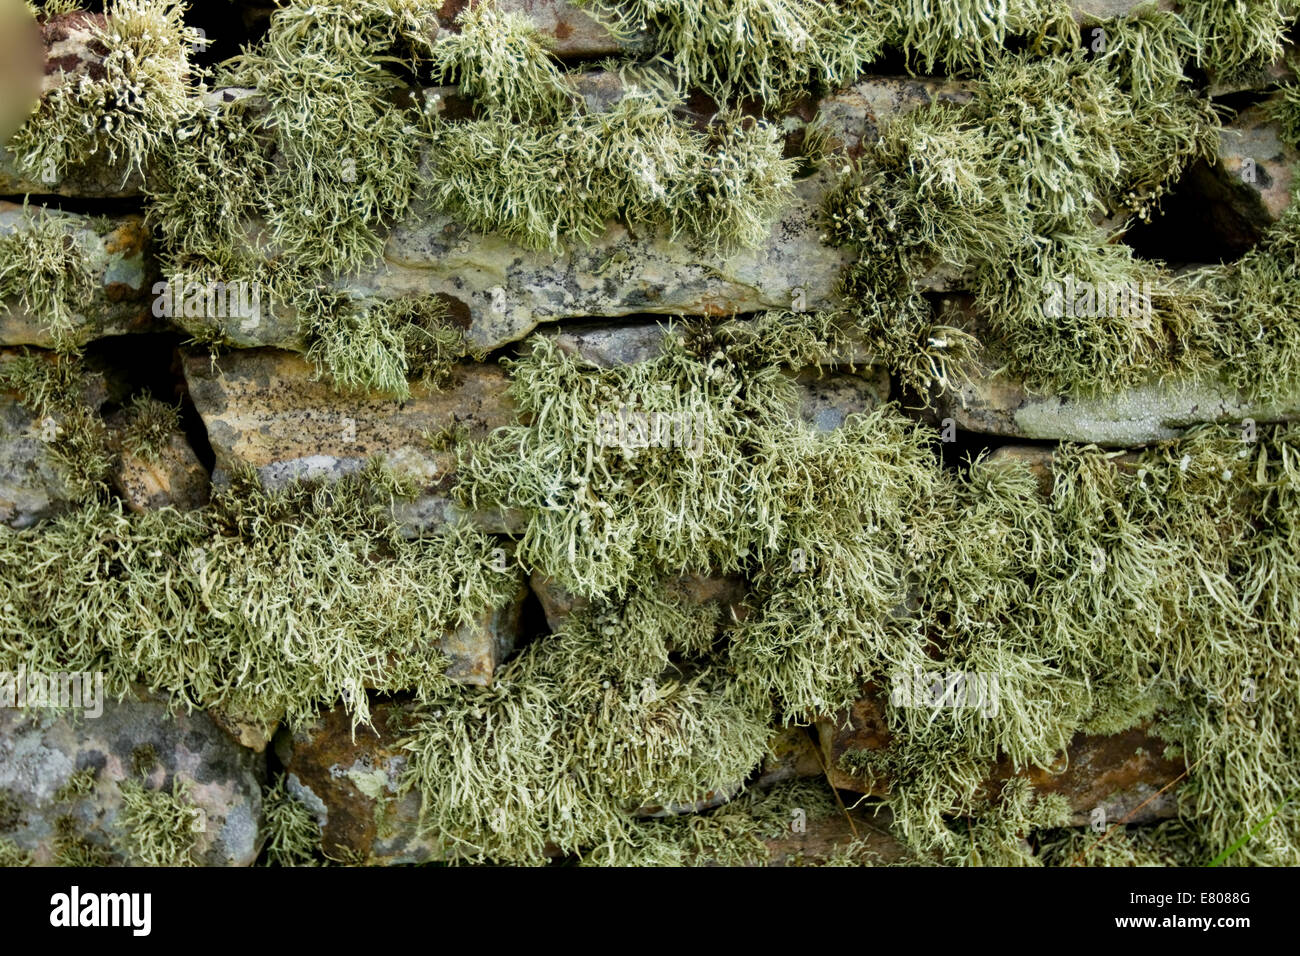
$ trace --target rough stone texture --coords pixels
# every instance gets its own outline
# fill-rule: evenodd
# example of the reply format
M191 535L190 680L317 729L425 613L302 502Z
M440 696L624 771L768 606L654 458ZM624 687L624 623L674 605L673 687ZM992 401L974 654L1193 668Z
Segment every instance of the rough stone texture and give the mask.
M313 811L322 829L322 851L329 857L372 865L386 865L427 862L444 858L442 849L435 840L417 833L420 798L414 791L398 799L397 786L406 765L406 755L397 747L408 705L380 703L371 706L373 727L357 727L354 741L350 716L341 708L323 712L313 724L295 733L283 731L275 738L276 753L285 769L289 792Z
M754 786L761 787L796 778L821 776L823 771L819 748L805 727L789 727L777 731L768 742L769 752L765 758Z
M190 800L203 812L197 815L196 861L209 866L244 866L255 861L261 845L263 762L234 743L203 712L169 714L165 705L156 699L128 697L120 702L105 699L101 717L80 719L43 709L0 708L0 793L8 793L21 809L17 821L6 821L2 835L33 854L38 865L54 864L54 837L57 818L68 814L76 821L76 832L90 844L111 848L114 863L124 862L117 843L122 835L117 822L122 803L118 783L139 778L134 769L133 751L151 745L158 761L145 780L148 788L170 790L175 776L193 783ZM73 801L57 802L55 794L75 771L87 767L98 768L93 794Z
M186 380L216 456L214 480L221 483L236 463L254 466L268 486L276 486L296 477L337 477L359 470L371 456L381 455L394 471L418 481L424 492L416 502L399 510L399 519L415 530L460 514L447 495L455 474L455 453L433 450L424 435L455 425L466 427L470 439L482 438L489 430L515 420L503 370L495 365L463 365L455 367L449 385L441 392L418 386L406 401L375 395L339 395L328 382L314 380L314 368L300 356L287 352L264 349L232 352L213 359L202 353L186 353L183 363ZM508 531L514 521L509 515L483 513L471 516L490 530Z
M878 814L862 809L850 809L806 820L802 832L792 827L783 835L765 840L770 856L768 866L790 866L819 865L845 850L851 844L856 844L853 855L854 861L868 861L873 865L887 865L908 860L911 856L904 844L891 834L892 814L885 807Z
M80 344L95 338L132 332L148 331L156 327L150 308L150 294L154 264L149 253L150 239L141 216L124 216L107 220L106 228L98 228L89 216L51 212L74 224L73 235L98 282L94 295L88 301L68 304L80 312L74 314L74 339ZM15 299L0 300L0 345L32 345L48 347L54 344L48 328L48 317L29 314ZM0 201L0 235L20 229L24 220L23 206Z
M211 479L183 434L178 432L172 434L156 460L150 460L123 451L113 470L111 481L129 509L139 512L171 506L179 510L192 510L207 504Z
M14 392L0 390L0 522L14 528L27 527L64 509L70 502L66 473L52 453L50 443L60 427L60 417L41 420L19 402ZM106 386L102 377L92 375L87 377L83 400L97 409L105 400ZM0 368L20 354L21 350L0 349Z
M1005 761L994 768L986 785L994 790L1013 775L1025 776L1040 794L1062 794L1073 811L1072 825L1087 825L1093 807L1104 806L1109 820L1141 824L1176 814L1176 793L1172 783L1183 773L1183 763L1163 758L1166 744L1148 733L1143 727L1108 736L1076 735L1055 765L1049 769L1030 767L1017 772ZM886 782L860 780L840 768L839 760L848 750L874 750L888 747L890 736L880 693L870 690L844 714L818 720L816 725L831 784L840 789L884 797Z
M1212 166L1200 161L1189 169L1179 189L1195 199L1195 217L1225 247L1239 253L1253 246L1289 204L1293 165L1300 157L1280 141L1277 124L1267 116L1265 104L1259 104L1246 108L1220 131L1218 161Z
M478 234L429 209L419 210L393 230L384 252L386 270L349 280L348 287L358 294L386 297L419 292L443 293L465 304L470 316L469 338L478 346L491 349L522 338L540 323L568 318L646 314L726 315L770 309L815 309L832 303L835 284L854 253L822 243L819 207L839 170L827 167L796 184L794 195L760 247L724 253L699 251L659 233L636 235L620 224L612 224L603 236L584 247L556 252L527 249L499 237ZM851 153L861 142L874 139L882 117L909 110L937 98L960 99L965 94L957 83L916 79L872 78L832 97L823 104L830 131ZM954 278L937 273L926 280L934 289L950 289Z
M485 611L476 622L443 636L440 650L451 660L446 673L448 677L459 682L483 686L491 684L496 669L514 649L516 638L519 633L522 607L528 591L521 577L513 594L502 606Z
M1050 439L1120 447L1133 447L1175 437L1197 423L1233 421L1251 418L1258 422L1286 421L1300 417L1300 394L1275 404L1253 403L1217 384L1171 381L1140 386L1097 397L1077 398L1029 394L1021 384L1005 378L980 379L939 401L938 418L951 417L959 429L1022 439Z
M243 716L221 708L210 708L207 712L210 719L240 745L256 753L263 753L271 741L278 726L278 722L268 724L255 720L247 719Z

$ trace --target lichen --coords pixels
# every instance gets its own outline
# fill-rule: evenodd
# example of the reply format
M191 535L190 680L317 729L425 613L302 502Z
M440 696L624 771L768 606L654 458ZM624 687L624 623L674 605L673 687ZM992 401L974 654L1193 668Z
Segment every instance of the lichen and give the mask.
M25 204L23 219L0 236L0 298L16 300L23 310L41 322L59 349L69 352L73 347L76 322L87 299L93 295L97 282L82 241L76 234L73 218L43 210L33 214Z
M148 169L171 131L192 114L194 69L189 59L200 35L182 21L184 5L174 0L114 0L106 6L103 22L91 17L85 21L93 48L105 51L96 69L66 78L43 96L37 112L14 136L8 144L32 179L50 183L73 166L85 164L91 157L101 156L109 168L123 169L123 181Z
M484 609L503 604L513 587L511 574L495 570L493 539L460 524L414 540L404 537L391 515L394 483L373 467L340 483L300 482L278 492L265 492L253 475L237 475L206 509L182 513L167 509L131 516L117 503L92 503L32 530L0 532L0 575L9 598L1 608L0 658L7 669L104 670L106 685L120 694L134 681L168 693L179 703L201 707L225 706L254 720L303 722L314 716L316 704L345 700L359 722L369 718L366 687L431 695L447 683L439 640L446 631L473 624Z
M118 785L123 799L116 822L123 832L122 840L125 852L133 865L177 867L198 865L195 857L201 810L191 800L192 783L175 776L171 791L151 790L135 780L124 780Z

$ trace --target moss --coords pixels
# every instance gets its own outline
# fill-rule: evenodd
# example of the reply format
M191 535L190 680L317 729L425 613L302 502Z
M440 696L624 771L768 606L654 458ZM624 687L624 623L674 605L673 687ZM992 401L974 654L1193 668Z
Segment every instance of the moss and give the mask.
M62 803L70 803L94 793L97 770L95 766L86 766L70 775L68 779L55 793L55 801Z
M12 138L9 145L31 178L47 180L100 155L109 167L124 169L124 182L133 173L144 174L171 131L193 113L193 68L188 57L200 35L183 23L183 4L167 0L114 0L106 6L104 24L87 20L93 48L105 51L97 69L68 78L45 94L35 115Z
M146 461L157 462L168 447L172 438L180 430L180 412L178 406L172 406L144 394L134 397L127 409L127 420L122 432L122 446L128 454Z
M192 784L175 777L171 791L147 789L135 781L124 781L118 785L123 796L117 822L124 832L123 837L124 850L133 865L176 867L198 865L194 855L199 829L195 826L202 812L190 799Z
M0 298L15 298L25 312L42 322L57 347L66 351L73 348L77 321L85 301L93 295L97 282L84 248L74 229L75 218L42 210L34 215L24 206L24 218L11 230L0 236Z
M159 763L159 757L156 749L153 744L147 743L135 747L132 752L131 761L132 771L135 776L144 777L149 776Z

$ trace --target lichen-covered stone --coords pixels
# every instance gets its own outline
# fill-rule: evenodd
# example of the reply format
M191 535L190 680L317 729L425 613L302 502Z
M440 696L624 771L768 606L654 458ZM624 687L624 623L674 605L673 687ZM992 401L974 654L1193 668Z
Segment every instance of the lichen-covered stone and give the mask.
M992 769L985 785L991 796L1012 776L1024 776L1039 795L1058 794L1066 800L1072 812L1071 826L1087 825L1093 808L1103 806L1111 822L1123 819L1130 823L1144 823L1176 815L1176 792L1172 785L1183 773L1183 763L1164 757L1166 744L1141 727L1106 736L1076 735L1051 768L1028 767L1017 770L1005 759ZM877 796L886 796L888 781L865 781L846 772L838 762L847 751L888 748L890 736L881 698L876 694L869 694L853 704L846 713L817 720L816 725L829 780L836 788Z
M67 508L74 498L66 463L56 457L53 445L61 433L63 417L56 414L41 419L11 391L0 389L0 523L15 528L26 528ZM102 375L88 375L78 400L97 410L107 398L107 385ZM0 349L0 369L22 354L22 350Z
M981 378L941 400L937 418L951 418L959 429L1020 439L1046 439L1131 448L1174 437L1197 423L1239 421L1250 418L1260 423L1300 418L1300 396L1272 403L1254 402L1215 383L1173 380L1124 389L1094 397L1030 394L1022 385L1006 377Z
M137 512L171 506L179 510L193 510L209 502L210 477L184 435L178 432L170 436L165 446L154 459L123 450L112 474L113 485L129 508Z
M91 217L69 213L47 213L69 222L76 247L95 279L94 294L87 300L67 304L73 320L72 339L75 345L106 336L153 330L158 327L151 310L151 289L155 266L150 255L150 237L141 216L130 215L98 220ZM55 344L48 316L30 314L16 299L0 300L0 345L30 345L48 347ZM24 228L26 214L21 205L0 201L0 236Z
M45 708L0 707L0 795L18 809L16 820L7 820L1 835L32 854L38 866L59 863L56 834L103 849L115 863L131 862L122 847L120 783L141 780L148 789L170 791L175 777L191 784L189 798L194 808L194 861L209 866L243 866L253 864L261 847L263 763L250 751L240 748L201 711L172 713L157 699L128 697L122 701L104 700L102 716L83 718ZM95 772L92 792L75 798L63 790L74 773L91 767Z
M414 791L398 797L399 784L408 758L398 746L407 712L406 704L378 703L372 707L372 727L357 727L354 739L350 717L341 707L323 712L315 723L295 733L282 731L275 740L276 753L284 768L290 795L308 807L321 827L321 850L328 857L369 865L420 863L443 859L444 851L436 838L418 831L420 799Z
M416 482L422 492L418 501L400 506L399 517L414 529L454 517L461 512L446 496L455 475L455 452L435 449L428 438L452 427L462 427L470 439L480 438L492 429L514 420L504 370L490 364L456 366L446 387L440 391L418 385L406 401L378 395L344 395L315 377L313 367L300 356L289 352L265 349L230 352L214 358L202 353L188 353L183 362L190 393L207 430L216 459L213 479L219 484L236 464L254 467L268 486L278 486L293 478L334 478L359 470L371 456L381 456L393 471ZM509 516L484 513L473 516L490 530L509 530Z

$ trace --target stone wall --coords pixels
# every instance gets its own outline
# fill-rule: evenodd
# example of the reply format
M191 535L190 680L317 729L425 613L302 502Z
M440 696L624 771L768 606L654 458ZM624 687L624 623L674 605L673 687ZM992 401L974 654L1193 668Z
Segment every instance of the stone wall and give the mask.
M1292 197L1298 121L1287 2L956 4L920 15L897 3L418 2L236 3L237 18L162 0L116 0L103 12L39 12L45 67L41 104L0 157L0 863L13 864L386 865L449 861L620 864L1202 864L1226 850L1297 787L1296 660L1300 469L1300 223ZM1300 863L1298 818L1285 809L1234 852L1241 863ZM71 674L84 696L55 708L41 693Z

